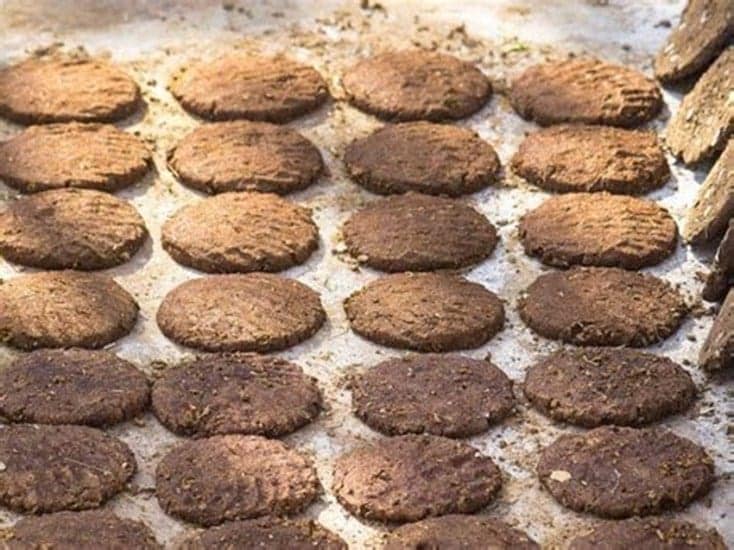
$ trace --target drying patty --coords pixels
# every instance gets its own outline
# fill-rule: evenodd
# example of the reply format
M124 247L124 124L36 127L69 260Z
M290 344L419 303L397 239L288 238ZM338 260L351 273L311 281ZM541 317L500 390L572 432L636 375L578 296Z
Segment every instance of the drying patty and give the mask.
M668 124L665 136L665 141L673 154L683 160L684 164L693 164L714 157L716 153L725 147L734 130L734 109L732 105L731 91L734 87L734 45L727 48L699 79L691 91L685 95Z
M349 253L363 263L371 267L389 272L404 271L423 271L464 267L478 262L488 257L496 246L498 240L497 231L487 218L470 206L457 200L410 193L376 201L352 215L344 225L342 231Z
M253 273L245 275L216 275L190 280L181 284L166 295L157 312L157 322L162 332L173 341L183 345L207 351L251 351L264 352L280 350L297 344L315 334L327 319L317 293L307 286L295 280L263 273Z
M371 427L389 435L412 433L428 433L450 437L467 437L485 432L489 427L505 418L512 410L514 403L512 383L504 373L490 362L456 355L428 354L388 360L370 368L352 381L352 397L355 414Z
M112 122L131 116L140 106L142 101L138 85L120 69L99 59L32 58L0 70L0 115L22 124L77 121Z
M347 550L347 545L343 540L314 521L304 520L294 520L267 517L250 520L229 522L200 532L186 539L176 550L209 550L218 548L237 549L254 549L293 550Z
M675 222L666 209L649 200L604 193L571 193L549 198L538 207L525 214L519 222L519 234L527 254L538 257L543 263L558 267L577 265L620 267L628 269L637 269L657 264L672 254L675 249L678 234Z
M68 349L64 350L37 350L19 357L0 371L0 414L12 421L48 424L83 424L93 426L103 426L115 424L132 418L143 412L149 403L150 395L149 385L145 374L129 363L106 351L100 350Z
M622 346L643 347L661 341L676 331L686 315L688 308L682 295L667 282L651 275L627 271L616 268L575 268L570 270L549 272L538 277L529 287L519 302L519 313L524 322L535 331L545 337L583 346Z
M384 439L357 448L336 459L333 475L333 489L339 502L350 512L364 519L391 522L412 522L431 516L438 516L453 513L472 513L484 507L495 498L502 484L501 471L490 458L482 455L473 447L465 443L433 435L403 435Z
M215 525L229 520L246 519L267 515L285 515L298 513L316 498L320 491L320 484L310 459L277 440L269 440L258 436L224 435L181 443L164 456L156 468L156 494L160 505L167 513L184 520L206 526Z
M690 406L696 396L696 388L689 374L680 366L668 358L625 348L592 348L565 348L546 356L528 369L524 386L524 392L533 405L554 419L586 427L593 427L603 424L632 425L642 425L685 410Z
M0 310L0 340L14 347L24 349L68 347L99 348L122 337L131 331L136 321L139 308L132 296L112 279L103 275L69 271L26 273L4 281L0 286L0 302L3 306Z
M0 503L14 511L25 513L45 513L66 510L78 510L98 507L123 489L136 470L136 462L133 454L126 444L94 428L68 425L55 426L26 424L0 427L0 462L4 465L0 478Z
M586 192L607 191L613 193L636 195L643 194L663 186L670 178L670 170L660 143L653 132L630 130L612 127L577 124L564 124L542 129L527 135L512 160L512 170L531 183L549 191L564 192Z
M403 273L385 276L373 281L354 293L343 303L351 328L360 335L379 344L397 348L411 349L419 351L448 351L478 347L485 343L501 329L504 323L504 308L498 297L478 283L470 282L461 277L439 273Z
M357 107L380 118L393 121L424 120L435 121L464 118L479 110L488 100L492 91L490 83L486 76L476 67L453 56L440 53L421 50L406 50L382 53L361 61L347 70L342 79L342 83L350 102Z
M167 427L178 434L199 436L233 433L252 434L276 437L290 433L312 421L322 409L322 398L315 379L304 374L299 366L279 358L252 354L220 354L205 356L179 366L168 368L155 383L152 394L153 409L158 419Z
M261 122L236 121L202 125L184 137L168 155L169 167L184 184L200 191L213 194L229 191L255 191L285 194L305 188L317 180L323 169L323 162L319 150L308 140L292 129Z
M223 193L183 207L164 223L162 230L162 246L178 263L204 271L217 273L263 271L271 272L283 270L305 262L318 246L318 230L312 219L310 210L292 203L273 194L255 193Z
M366 137L354 141L345 148L344 161L350 176L366 189L379 194L403 193L413 191L427 194L457 196L477 192L498 180L500 161L493 147L472 130L450 125L425 122L414 122L385 126Z
M734 171L734 139L728 143L726 148L707 175L703 183L698 189L696 200L687 211L682 235L695 246L714 241L725 232L729 223L734 217L734 179L731 175Z
M651 518L633 518L621 521L610 521L602 523L586 534L573 538L567 550L618 550L633 549L656 550L726 550L726 546L722 538L715 530L697 526L685 521L667 518Z
M723 301L729 289L734 286L734 215L730 220L728 228L719 244L716 254L710 268L702 293L702 297L708 301Z
M608 518L619 518L656 514L666 510L682 508L696 498L708 493L714 479L714 462L703 448L666 430L654 428L638 429L622 427L601 427L578 434L563 435L542 451L537 471L540 481L561 504L577 512L585 512Z
M679 24L670 34L667 40L654 59L655 73L658 79L664 82L674 82L693 76L703 70L718 55L721 50L731 39L734 33L734 4L729 0L689 0L681 16Z
M5 550L53 549L64 550L98 550L102 539L106 550L159 550L163 547L158 544L150 528L142 522L120 518L108 510L91 510L62 512L40 516L23 518L6 531L7 541L1 532L0 538L3 542Z
M594 59L573 59L564 61L542 63L526 69L512 84L509 98L514 109L524 118L545 126L566 122L571 122L628 127L637 126L654 118L663 106L662 95L656 83L636 70Z
M23 197L0 206L0 255L8 261L28 266L46 269L68 269L91 270L110 268L128 261L142 246L148 235L143 218L129 202L105 193L83 189L58 189Z
M734 368L734 289L730 289L726 298L719 312L699 353L699 365L709 371Z
M181 69L172 79L170 87L173 94L186 110L205 119L216 120L245 119L274 122L286 122L314 110L329 98L327 85L317 71L310 67L282 57L264 57L239 53L224 56L213 60L200 62Z
M384 537L383 550L440 550L444 549L459 550L475 550L481 548L496 550L539 550L540 546L523 532L513 528L501 521L485 516L451 515L431 518L399 527Z
M122 131L111 125L88 123L68 123L29 127L5 142L0 143L0 180L22 192L27 193L69 187L85 188L113 192L136 183L148 172L152 162L151 153L145 144L133 134Z

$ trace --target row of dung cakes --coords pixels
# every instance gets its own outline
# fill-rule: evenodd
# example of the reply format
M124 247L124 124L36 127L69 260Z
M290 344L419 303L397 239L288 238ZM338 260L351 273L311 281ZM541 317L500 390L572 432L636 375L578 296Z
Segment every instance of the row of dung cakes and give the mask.
M481 284L433 270L471 266L488 258L499 242L498 232L490 220L456 196L478 191L497 179L500 163L492 147L470 130L426 122L403 122L418 119L432 121L461 118L476 112L487 100L491 91L488 79L476 68L452 58L418 52L380 54L356 65L341 79L351 103L378 117L403 124L389 125L349 145L344 157L349 175L372 193L392 196L374 201L347 220L342 229L345 249L361 264L393 274L380 277L353 294L343 304L353 332L380 345L402 349L443 352L479 347L505 326L504 306L497 296ZM395 358L366 368L351 381L353 412L369 426L388 437L358 446L338 457L333 466L332 489L340 505L361 520L406 524L383 538L383 547L398 547L437 543L447 537L465 544L499 544L531 549L539 547L528 535L491 516L469 516L497 499L505 480L495 460L466 443L450 439L481 433L503 421L513 410L515 400L510 379L494 364L463 356L437 353Z
M734 283L734 142L731 138L734 127L734 105L731 100L734 87L734 4L728 0L690 0L687 5L677 28L672 32L655 59L656 73L663 83L679 86L687 91L666 130L666 140L672 151L688 166L714 160L714 164L698 192L696 200L687 213L685 237L695 247L705 247L718 242L718 248L707 276L702 295L705 300L724 302L701 352L699 362L710 371L730 368L734 363L734 292L730 291Z

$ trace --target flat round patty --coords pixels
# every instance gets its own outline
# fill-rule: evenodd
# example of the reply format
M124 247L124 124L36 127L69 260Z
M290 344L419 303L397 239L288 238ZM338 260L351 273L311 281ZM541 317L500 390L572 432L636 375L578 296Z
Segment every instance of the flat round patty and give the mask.
M113 192L139 181L148 171L152 163L151 153L144 143L134 135L120 130L110 125L87 123L68 123L29 127L5 142L0 143L0 180L24 193L70 187L86 188Z
M88 121L107 122L120 120L133 114L142 104L140 92L136 83L120 69L99 59L75 59L32 58L0 70L0 115L22 124L76 121Z
M383 199L372 203L349 218L342 228L345 243L350 254L368 266L388 272L405 271L424 271L465 267L488 258L498 242L497 231L487 218L465 203L452 199L410 193Z
M158 419L168 428L181 435L211 435L233 433L252 434L276 437L292 432L312 421L322 409L322 398L315 379L305 375L299 366L279 358L252 354L223 354L206 356L180 366L167 369L154 385L152 396L153 409Z
M684 10L678 25L670 34L666 42L654 59L655 76L663 82L672 82L693 76L703 70L718 54L731 38L734 33L734 6L730 0L690 0Z
M447 515L436 518L431 518L399 527L384 538L383 550L405 550L428 549L475 550L481 548L496 550L539 550L540 546L524 533L498 520L485 516Z
M501 471L490 458L482 455L468 444L438 436L418 435L404 435L379 440L342 455L336 461L333 474L333 489L339 502L352 514L365 519L392 522L412 522L431 516L438 516L453 513L472 513L484 507L495 498L502 484Z
M135 472L136 466L134 455L127 445L97 429L83 426L12 425L0 428L0 461L4 466L0 481L0 503L14 511L24 513L46 513L64 510L78 510L98 507L113 496L122 491Z
M731 220L734 220L734 180L731 176L734 171L734 139L729 141L726 147L707 175L702 185L698 188L696 198L687 210L682 232L685 239L693 245L701 245L714 242L726 232Z
M731 91L734 87L734 45L728 47L698 80L692 90L684 96L677 109L671 118L666 129L665 140L671 152L686 164L695 164L715 156L718 152L726 147L730 138L734 133L734 109L732 108Z
M532 283L519 303L519 312L522 319L530 328L545 337L583 346L622 346L643 347L661 341L675 332L682 322L688 309L683 296L667 282L654 276L615 268L576 268L571 270L550 272L540 276Z
M251 520L231 522L205 530L185 540L177 549L182 550L206 550L220 548L291 550L347 550L347 545L343 540L314 521L281 519L268 517Z
M524 392L533 405L554 419L586 427L593 427L603 424L630 425L643 425L687 409L695 398L696 388L689 374L679 365L668 358L625 348L597 348L564 348L543 358L528 369L525 380Z
M47 424L82 424L94 426L112 425L137 416L148 406L150 395L149 386L146 375L129 363L106 351L98 350L69 349L65 350L38 350L21 356L0 371L0 414L11 421Z
M23 518L0 536L6 536L7 540L2 539L5 550L54 549L99 550L100 541L104 541L104 548L110 550L127 550L131 549L150 550L158 550L162 548L157 542L151 530L142 522L121 518L106 510L92 510L88 511L63 512L35 517Z
M282 515L298 513L317 497L320 491L320 485L311 461L303 455L277 440L270 440L257 436L225 435L181 443L167 454L158 465L156 471L156 494L160 505L170 515L195 523L207 526L237 519L248 519L266 515Z
M657 550L726 550L726 545L721 537L715 530L702 528L685 521L666 518L632 518L626 520L605 522L594 528L590 533L577 537L571 541L568 550L619 550L634 549Z
M696 498L707 493L714 480L714 463L703 448L666 430L653 428L639 429L620 427L601 427L581 434L563 435L542 452L537 471L540 480L556 500L574 511L591 513L601 517L618 518L656 514L665 510L682 508Z
M449 55L421 50L408 50L383 53L361 61L347 70L342 79L342 83L350 102L358 108L383 119L394 121L423 120L435 121L464 118L479 110L488 101L492 91L489 80L481 71L471 64Z
M677 226L667 210L653 202L638 198L604 193L570 193L549 198L539 206L522 217L519 224L519 235L527 254L538 257L545 264L560 267L579 265L622 267L628 269L636 269L658 264L674 252L678 237Z
M567 122L594 124L607 124L612 126L633 127L653 119L659 112L663 105L661 93L656 83L636 70L594 59L573 59L564 61L542 63L526 69L512 84L509 98L512 105L519 115L528 120L532 120L543 126Z
M478 191L497 181L500 161L493 147L472 130L450 125L425 122L413 122L386 126L366 137L354 141L345 148L344 161L350 176L363 187L377 194L390 194L411 191L434 195L458 196Z
M729 369L734 367L734 289L730 288L718 313L699 352L698 363L703 369L710 372Z
M81 189L58 189L23 197L0 206L0 255L8 261L28 266L46 269L69 269L92 270L109 268L126 262L140 249L148 235L143 218L129 202L101 192Z
M438 273L406 273L385 276L371 282L350 296L343 304L351 327L358 334L381 345L420 351L448 351L478 347L486 342L500 330L504 323L504 308L498 297L478 283L470 282L461 277Z
M214 60L201 62L184 69L172 79L170 88L176 98L187 111L206 119L214 120L245 119L275 122L286 122L314 110L326 101L329 96L327 85L317 71L310 67L282 57L270 57L254 56L241 53L227 55Z
M0 310L0 340L11 346L23 349L70 347L99 348L120 338L131 331L137 319L138 305L130 294L108 276L71 271L26 273L0 283L0 302L3 306Z
M162 230L162 246L178 263L204 271L218 273L225 272L280 271L305 262L318 247L318 230L312 219L310 210L292 203L273 194L255 193L223 193L183 207L164 223Z
M178 286L166 295L157 313L157 322L162 332L173 341L183 345L207 351L250 351L265 352L285 349L307 339L317 332L326 319L318 294L307 286L295 280L262 273L243 275L222 275L205 277L188 281Z
M730 221L727 229L718 246L714 259L711 264L702 292L702 296L704 300L712 302L716 301L720 302L724 300L728 292L729 288L734 286L734 216ZM731 201L734 203L734 194Z
M260 122L237 121L202 125L183 138L169 154L168 162L171 169L185 185L204 192L213 194L228 191L254 191L286 194L307 187L317 179L323 170L323 162L319 150L308 140L292 129Z
M456 355L426 354L385 361L371 368L353 380L351 386L353 407L356 415L371 427L388 435L411 433L428 433L450 437L467 437L484 432L492 425L500 421L510 413L514 404L514 399L511 381L501 370L489 362Z
M653 132L629 130L606 126L573 124L553 126L531 133L525 138L512 160L512 170L531 183L549 191L562 192L586 192L607 191L613 193L636 195L646 193L663 186L670 177L670 170L660 143Z

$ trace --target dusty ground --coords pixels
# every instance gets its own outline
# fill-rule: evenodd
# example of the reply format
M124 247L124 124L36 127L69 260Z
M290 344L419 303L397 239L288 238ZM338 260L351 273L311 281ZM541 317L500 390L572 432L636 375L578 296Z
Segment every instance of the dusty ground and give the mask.
M201 0L40 1L0 0L0 64L8 64L43 49L80 50L110 58L125 67L140 83L148 106L145 112L119 125L142 136L155 151L156 172L121 195L131 200L145 217L153 239L130 263L108 271L138 299L142 316L134 332L110 348L153 375L190 353L163 338L154 321L156 309L167 290L197 274L174 263L160 248L160 225L172 212L198 196L177 183L165 166L165 152L197 122L181 110L166 89L168 75L187 59L208 58L236 48L246 51L281 52L316 66L327 78L337 99L341 96L338 74L357 58L385 48L419 46L450 52L480 65L491 78L498 92L483 110L460 124L473 128L495 146L505 166L525 133L534 127L514 115L502 93L507 80L536 59L588 53L650 72L650 58L675 22L684 2L667 0L593 1L572 0L420 1L323 1L217 2ZM291 198L314 209L322 244L308 263L286 272L320 291L330 323L311 340L282 354L298 362L320 381L331 409L311 426L285 439L314 455L326 495L307 512L346 539L353 548L365 548L383 528L351 518L329 494L332 457L362 440L378 437L349 414L350 400L343 383L346 375L399 352L374 345L349 333L340 302L378 273L356 269L340 252L339 226L350 212L373 197L348 181L339 160L345 144L380 125L373 119L335 100L314 114L292 124L320 146L330 172L311 188ZM545 195L506 173L502 184L468 198L498 226L502 241L491 259L464 273L504 298L509 319L505 330L488 344L466 354L476 357L490 356L515 381L522 380L525 368L538 356L556 345L536 337L520 322L514 307L519 294L544 268L524 255L515 235L518 216L541 201ZM523 529L547 547L562 547L567 537L593 524L594 519L563 510L541 488L533 473L539 449L569 427L548 421L521 402L514 417L470 443L498 460L507 481L498 502L485 511ZM731 433L734 425L731 380L707 380L695 365L697 353L713 318L705 304L687 321L677 335L651 350L668 354L689 369L703 392L694 410L662 424L708 447L715 457L719 479L713 493L677 516L714 525L734 545ZM153 473L159 458L178 441L150 415L110 431L132 445L141 468L130 490L108 504L121 515L146 520L161 542L169 543L191 528L164 515L155 500ZM680 245L675 255L651 271L681 285L694 304L701 286L698 278L712 251L699 255ZM672 182L651 196L665 205L679 222L704 175L674 165ZM24 270L0 261L0 277L11 277ZM0 139L12 135L19 128L0 121ZM666 93L669 111L676 108L680 96ZM0 348L0 364L12 356L12 351ZM0 520L9 523L16 517L0 510ZM652 126L661 130L668 111ZM14 193L0 184L3 199Z

